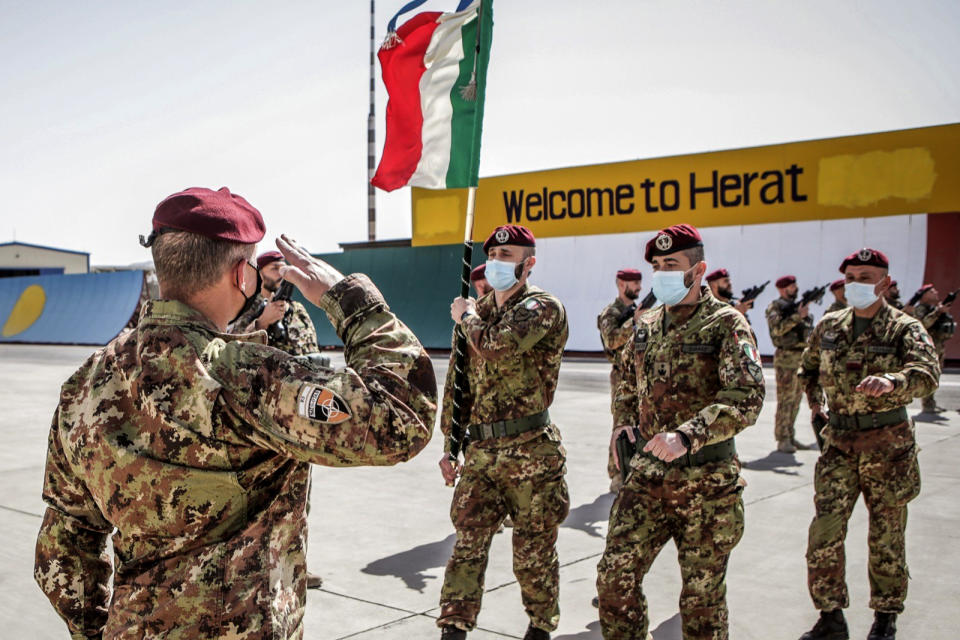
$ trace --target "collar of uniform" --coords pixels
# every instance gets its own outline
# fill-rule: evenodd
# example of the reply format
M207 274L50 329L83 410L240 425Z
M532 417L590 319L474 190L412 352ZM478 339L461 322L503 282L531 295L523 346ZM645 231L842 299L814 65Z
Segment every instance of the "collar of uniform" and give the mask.
M190 326L210 332L228 341L241 340L266 344L266 334L262 330L249 334L228 334L220 332L211 321L199 311L182 302L174 300L148 300L143 306L140 316L139 327L144 328L151 325L168 326Z
M891 308L887 302L881 298L882 303L879 309L871 318L866 330L856 338L858 341L869 335L873 335L873 328L880 323L885 323L889 317ZM840 312L842 314L840 319L842 331L852 340L855 314L853 306L849 306Z
M478 312L482 317L485 313L480 313L480 309L487 311L501 311L513 307L521 301L529 291L529 285L525 283L507 299L501 307L498 308L495 297L495 291L481 299L481 303L478 303Z

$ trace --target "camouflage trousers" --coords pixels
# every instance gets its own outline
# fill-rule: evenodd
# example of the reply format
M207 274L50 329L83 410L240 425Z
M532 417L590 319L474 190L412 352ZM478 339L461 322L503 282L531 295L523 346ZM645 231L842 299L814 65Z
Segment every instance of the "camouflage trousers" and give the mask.
M807 554L809 592L817 609L826 611L850 606L845 576L845 542L848 521L859 495L863 494L869 518L868 546L869 550L868 573L871 595L869 606L876 611L900 613L907 593L908 572L905 554L905 530L907 519L907 503L919 494L920 480L917 452L910 429L910 436L868 451L829 445L818 460L815 473L815 500L816 514L810 526ZM892 432L903 427L893 427Z
M733 461L708 463L700 467L664 469L665 465L637 455L631 464L633 468L612 507L605 550L598 566L597 582L601 628L604 640L646 640L649 620L642 582L659 552L669 539L673 539L677 547L683 585L679 602L684 639L728 639L728 619L725 578L729 554L739 541L744 529L744 511L737 463Z
M798 414L802 396L802 387L797 372L800 360L791 353L783 354L778 350L775 360L777 403L774 434L777 441L795 439L795 421Z
M548 631L555 630L559 620L559 564L556 548L558 528L569 512L569 497L565 478L565 453L561 445L543 436L532 441L498 449L471 446L467 452L464 470L454 492L451 515L457 536L452 555L446 567L440 601L441 612L437 626L453 625L469 631L473 629L480 609L490 544L505 516L512 517L513 570L520 587L522 602L532 625Z

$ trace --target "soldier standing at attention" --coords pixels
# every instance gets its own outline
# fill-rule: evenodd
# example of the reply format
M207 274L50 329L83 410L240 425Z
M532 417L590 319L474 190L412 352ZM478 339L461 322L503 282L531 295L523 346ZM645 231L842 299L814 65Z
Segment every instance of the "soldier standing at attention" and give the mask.
M232 323L230 328L236 333L246 333L258 330L267 331L269 345L294 355L303 355L319 352L316 331L311 318L305 307L299 301L271 301L272 296L278 291L283 280L280 270L287 265L279 251L268 251L259 255L256 262L262 279L261 290L258 294L263 301ZM282 325L283 331L270 329Z
M754 300L749 300L745 302L741 301L733 302L734 293L729 273L726 269L722 268L713 271L706 276L706 282L715 298L730 305L739 311L745 316L748 311L753 308Z
M622 376L620 365L619 351L633 337L634 316L637 306L636 301L641 290L642 273L635 269L622 269L617 272L616 283L618 294L614 301L605 307L598 317L598 326L605 355L612 365L610 376L611 390L611 412L613 407L613 400ZM607 470L610 480L610 492L616 493L622 484L622 478L615 463L613 447L609 447Z
M956 323L947 306L940 303L940 294L932 284L925 284L919 289L920 298L913 311L913 316L923 324L932 339L936 349L941 368L944 362L946 342L952 337L956 330ZM924 413L941 413L947 409L937 406L933 392L922 398L922 409Z
M908 504L921 490L913 425L905 408L913 398L925 396L937 387L940 371L932 341L918 320L887 305L882 296L889 283L887 256L866 247L844 259L839 269L845 276L846 296L852 307L823 317L803 354L801 375L812 412L829 420L822 432L826 443L815 468L815 516L809 528L807 557L809 591L821 618L800 640L846 640L849 636L842 609L850 606L845 577L845 541L848 521L861 491L869 514L868 567L871 596L869 605L876 615L867 640L895 640L897 614L902 612L907 590L908 573L905 555L905 531ZM824 391L830 416L824 415Z
M813 323L807 305L796 305L798 289L794 275L780 277L775 283L780 296L769 304L766 310L766 317L772 342L775 347L774 366L776 374L777 404L775 419L775 434L778 452L793 453L798 449L811 448L796 441L794 424L799 410L802 393L797 373L804 347L813 327Z
M568 328L564 307L556 297L526 282L535 262L535 237L525 226L507 225L496 228L482 247L487 256L486 277L495 292L479 300L456 298L451 305L451 316L467 337L468 350L466 403L470 435L462 466L453 464L445 453L439 464L444 478L451 485L462 470L453 498L450 514L458 536L445 572L437 623L445 640L462 639L475 627L484 587L484 577L491 540L507 514L513 519L513 571L519 583L523 604L530 621L524 640L547 640L559 622L559 565L556 547L558 528L570 509L565 478L565 454L556 425L549 418L548 407L552 404ZM453 376L450 372L445 385L441 428L448 436L453 408ZM447 437L444 451L450 451Z
M885 293L885 297L888 304L898 310L904 310L904 305L901 299L897 280L892 280L889 287Z
M706 269L701 237L696 229L683 223L660 231L646 246L645 259L653 264L653 290L662 305L638 315L632 344L621 351L627 364L615 401L615 438L625 431L640 450L628 462L631 471L613 504L604 554L598 566L597 581L601 629L605 640L647 638L649 619L641 582L664 544L672 538L677 547L683 586L679 601L684 639L724 639L728 637L725 576L729 554L743 535L744 513L734 435L754 423L763 405L764 389L762 368L751 330L744 316L712 296L700 283Z
M493 290L486 279L485 274L486 265L480 265L471 270L470 279L472 285L477 294L477 299L481 298Z
M844 292L845 286L845 280L842 278L831 283L829 289L834 297L834 302L826 309L825 313L829 313L842 310L848 307Z
M363 274L345 276L285 238L276 242L291 265L282 272L312 302L325 310L344 345L348 369L336 373L260 343L262 333L241 337L226 333L226 326L255 299L260 277L251 257L265 232L261 214L242 198L227 191L192 188L168 197L157 206L149 239L162 297L144 304L138 325L93 354L63 386L49 436L43 495L47 507L36 544L35 579L76 638L149 637L250 640L303 637L305 594L305 512L310 463L334 466L391 465L414 457L429 441L436 410L436 385L430 360L416 337L392 314L374 284ZM112 536L113 565L104 549Z

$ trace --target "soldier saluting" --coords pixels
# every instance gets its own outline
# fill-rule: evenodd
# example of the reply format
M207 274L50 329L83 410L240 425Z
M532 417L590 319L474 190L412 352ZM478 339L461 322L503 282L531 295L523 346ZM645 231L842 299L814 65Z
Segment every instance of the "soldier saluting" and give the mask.
M463 639L475 626L480 607L490 543L507 514L513 520L513 567L529 622L524 640L546 640L559 621L559 564L556 548L558 528L569 510L564 449L557 426L551 421L548 410L553 400L568 329L564 307L556 297L526 282L535 263L535 238L528 228L514 224L496 228L483 245L487 258L485 276L494 291L477 301L457 297L451 305L451 316L465 334L468 347L466 368L468 385L465 395L469 438L461 476L454 493L450 514L458 536L445 572L438 621L443 639ZM445 384L441 429L448 436L453 412L453 366ZM460 470L445 453L439 464L445 480L452 484ZM445 451L449 451L449 438L445 440Z
M282 273L312 302L325 310L344 345L348 369L336 373L263 344L263 333L239 336L226 333L227 324L246 310L260 288L260 276L251 258L266 229L259 211L230 190L193 188L168 197L157 206L149 239L162 296L144 304L137 327L94 353L64 385L50 431L43 494L47 507L36 544L35 578L75 638L158 637L208 639L226 637L248 640L302 637L305 600L305 510L311 463L333 466L390 465L411 458L429 442L436 409L436 383L430 360L416 337L391 313L379 291L365 275L344 276L284 238L277 243L290 265ZM113 566L103 550L111 536L115 555Z
M637 269L620 269L616 274L617 298L603 309L597 320L605 356L612 365L610 376L611 390L611 409L622 375L619 353L620 349L631 340L633 335L634 317L637 307L636 301L641 290L642 273ZM611 446L608 457L607 471L610 478L610 491L615 493L622 484L622 478L615 464L613 447Z
M807 554L809 592L821 618L800 640L844 640L849 637L842 609L850 605L845 579L844 544L850 515L862 491L869 516L869 556L870 606L876 617L867 640L894 640L896 615L903 611L908 575L904 549L907 505L921 490L913 423L908 418L906 407L913 398L925 396L937 387L940 371L932 341L919 321L891 307L882 296L889 285L888 258L877 250L865 248L844 258L839 270L844 273L846 298L852 307L826 316L817 326L802 357L801 374L812 413L829 421L822 431L826 445L815 467L815 516L810 526ZM824 415L824 391L830 416Z
M638 315L632 344L623 349L625 371L615 399L615 438L625 431L640 449L631 460L619 460L631 470L612 507L606 546L597 571L601 629L605 640L630 640L647 637L649 615L640 582L667 541L673 539L677 547L683 584L680 605L684 638L728 638L725 575L729 555L743 534L744 513L734 435L755 422L764 398L763 373L752 332L744 316L700 286L706 267L700 233L690 225L682 224L663 229L646 246L645 259L654 265L653 290L662 305Z

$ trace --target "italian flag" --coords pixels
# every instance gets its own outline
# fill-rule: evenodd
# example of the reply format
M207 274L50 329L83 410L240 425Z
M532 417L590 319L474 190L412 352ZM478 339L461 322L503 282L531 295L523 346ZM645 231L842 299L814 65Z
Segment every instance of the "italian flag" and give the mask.
M386 111L386 137L380 163L371 183L387 192L408 185L434 189L461 188L477 185L486 75L492 32L492 0L464 0L456 13L426 12L418 14L394 30L396 16L391 22L386 41L378 53L384 82L389 96Z

